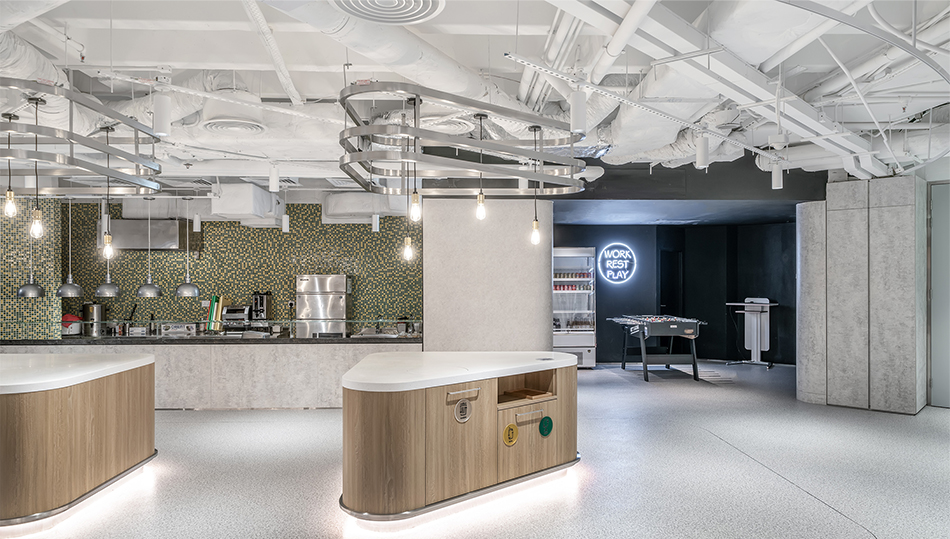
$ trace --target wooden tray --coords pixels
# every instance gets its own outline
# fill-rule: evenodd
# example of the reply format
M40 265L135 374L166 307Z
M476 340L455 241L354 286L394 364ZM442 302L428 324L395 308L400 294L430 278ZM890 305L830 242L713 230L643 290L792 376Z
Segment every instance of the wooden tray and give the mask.
M548 392L532 389L524 388L522 389L505 391L504 393L518 399L538 399L553 396L552 392Z

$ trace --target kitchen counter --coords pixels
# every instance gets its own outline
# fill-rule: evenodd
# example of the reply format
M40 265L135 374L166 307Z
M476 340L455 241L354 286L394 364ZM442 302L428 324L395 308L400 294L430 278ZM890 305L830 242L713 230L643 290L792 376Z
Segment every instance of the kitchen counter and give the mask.
M37 521L66 511L148 461L155 456L154 418L155 360L152 354L0 354L0 422L3 432L0 466L3 488L0 494L0 527Z
M53 390L83 383L154 363L154 355L143 354L0 354L0 394L18 394Z
M369 354L343 376L343 493L339 504L345 512L359 519L388 521L408 518L570 466L577 462L576 355L545 351L499 352L389 352Z
M65 336L61 339L35 340L0 340L0 346L23 346L40 345L45 346L68 345L199 345L207 344L220 345L264 345L299 344L422 344L422 337L381 337L377 336L367 337L332 338L290 338L286 337L266 338L248 338L217 336L174 337L105 337Z
M406 391L466 382L575 366L578 358L573 354L557 352L518 352L401 352L379 353L367 356L342 377L342 386L347 389L372 392L391 392Z

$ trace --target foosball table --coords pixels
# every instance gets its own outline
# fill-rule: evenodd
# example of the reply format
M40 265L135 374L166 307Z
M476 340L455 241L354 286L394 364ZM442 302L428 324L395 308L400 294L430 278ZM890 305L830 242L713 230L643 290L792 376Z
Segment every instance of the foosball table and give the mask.
M693 319L659 315L626 315L607 319L624 326L624 335L623 350L621 358L621 367L625 370L630 337L638 337L643 367L643 379L649 382L648 364L665 365L668 369L671 364L692 364L694 380L699 381L695 340L698 336L700 324L705 326L705 322ZM646 344L647 338L660 336L679 337L689 339L691 354L672 354L672 338L668 354L648 354Z

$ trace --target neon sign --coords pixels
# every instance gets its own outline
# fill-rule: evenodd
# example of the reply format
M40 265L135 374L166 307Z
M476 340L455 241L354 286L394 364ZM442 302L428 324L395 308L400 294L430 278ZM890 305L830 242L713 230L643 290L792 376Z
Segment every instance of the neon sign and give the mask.
M620 243L613 243L602 249L598 256L597 265L600 276L607 281L614 284L624 283L630 279L636 270L636 258L634 252L627 245Z

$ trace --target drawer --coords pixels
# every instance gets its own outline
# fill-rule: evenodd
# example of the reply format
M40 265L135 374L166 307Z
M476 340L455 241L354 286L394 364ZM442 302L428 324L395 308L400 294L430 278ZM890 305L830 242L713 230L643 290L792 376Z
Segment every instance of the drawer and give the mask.
M426 505L492 485L496 482L497 452L495 447L497 379L483 380L426 389ZM456 417L456 408L462 399L468 400L463 405L467 408L468 418L461 423Z
M559 412L558 399L506 409L498 411L497 429L498 473L497 481L502 482L554 466L558 463ZM517 427L517 440L510 446L505 444L505 431L511 423ZM542 436L540 430L541 419L549 416L553 422L553 428L548 436Z

